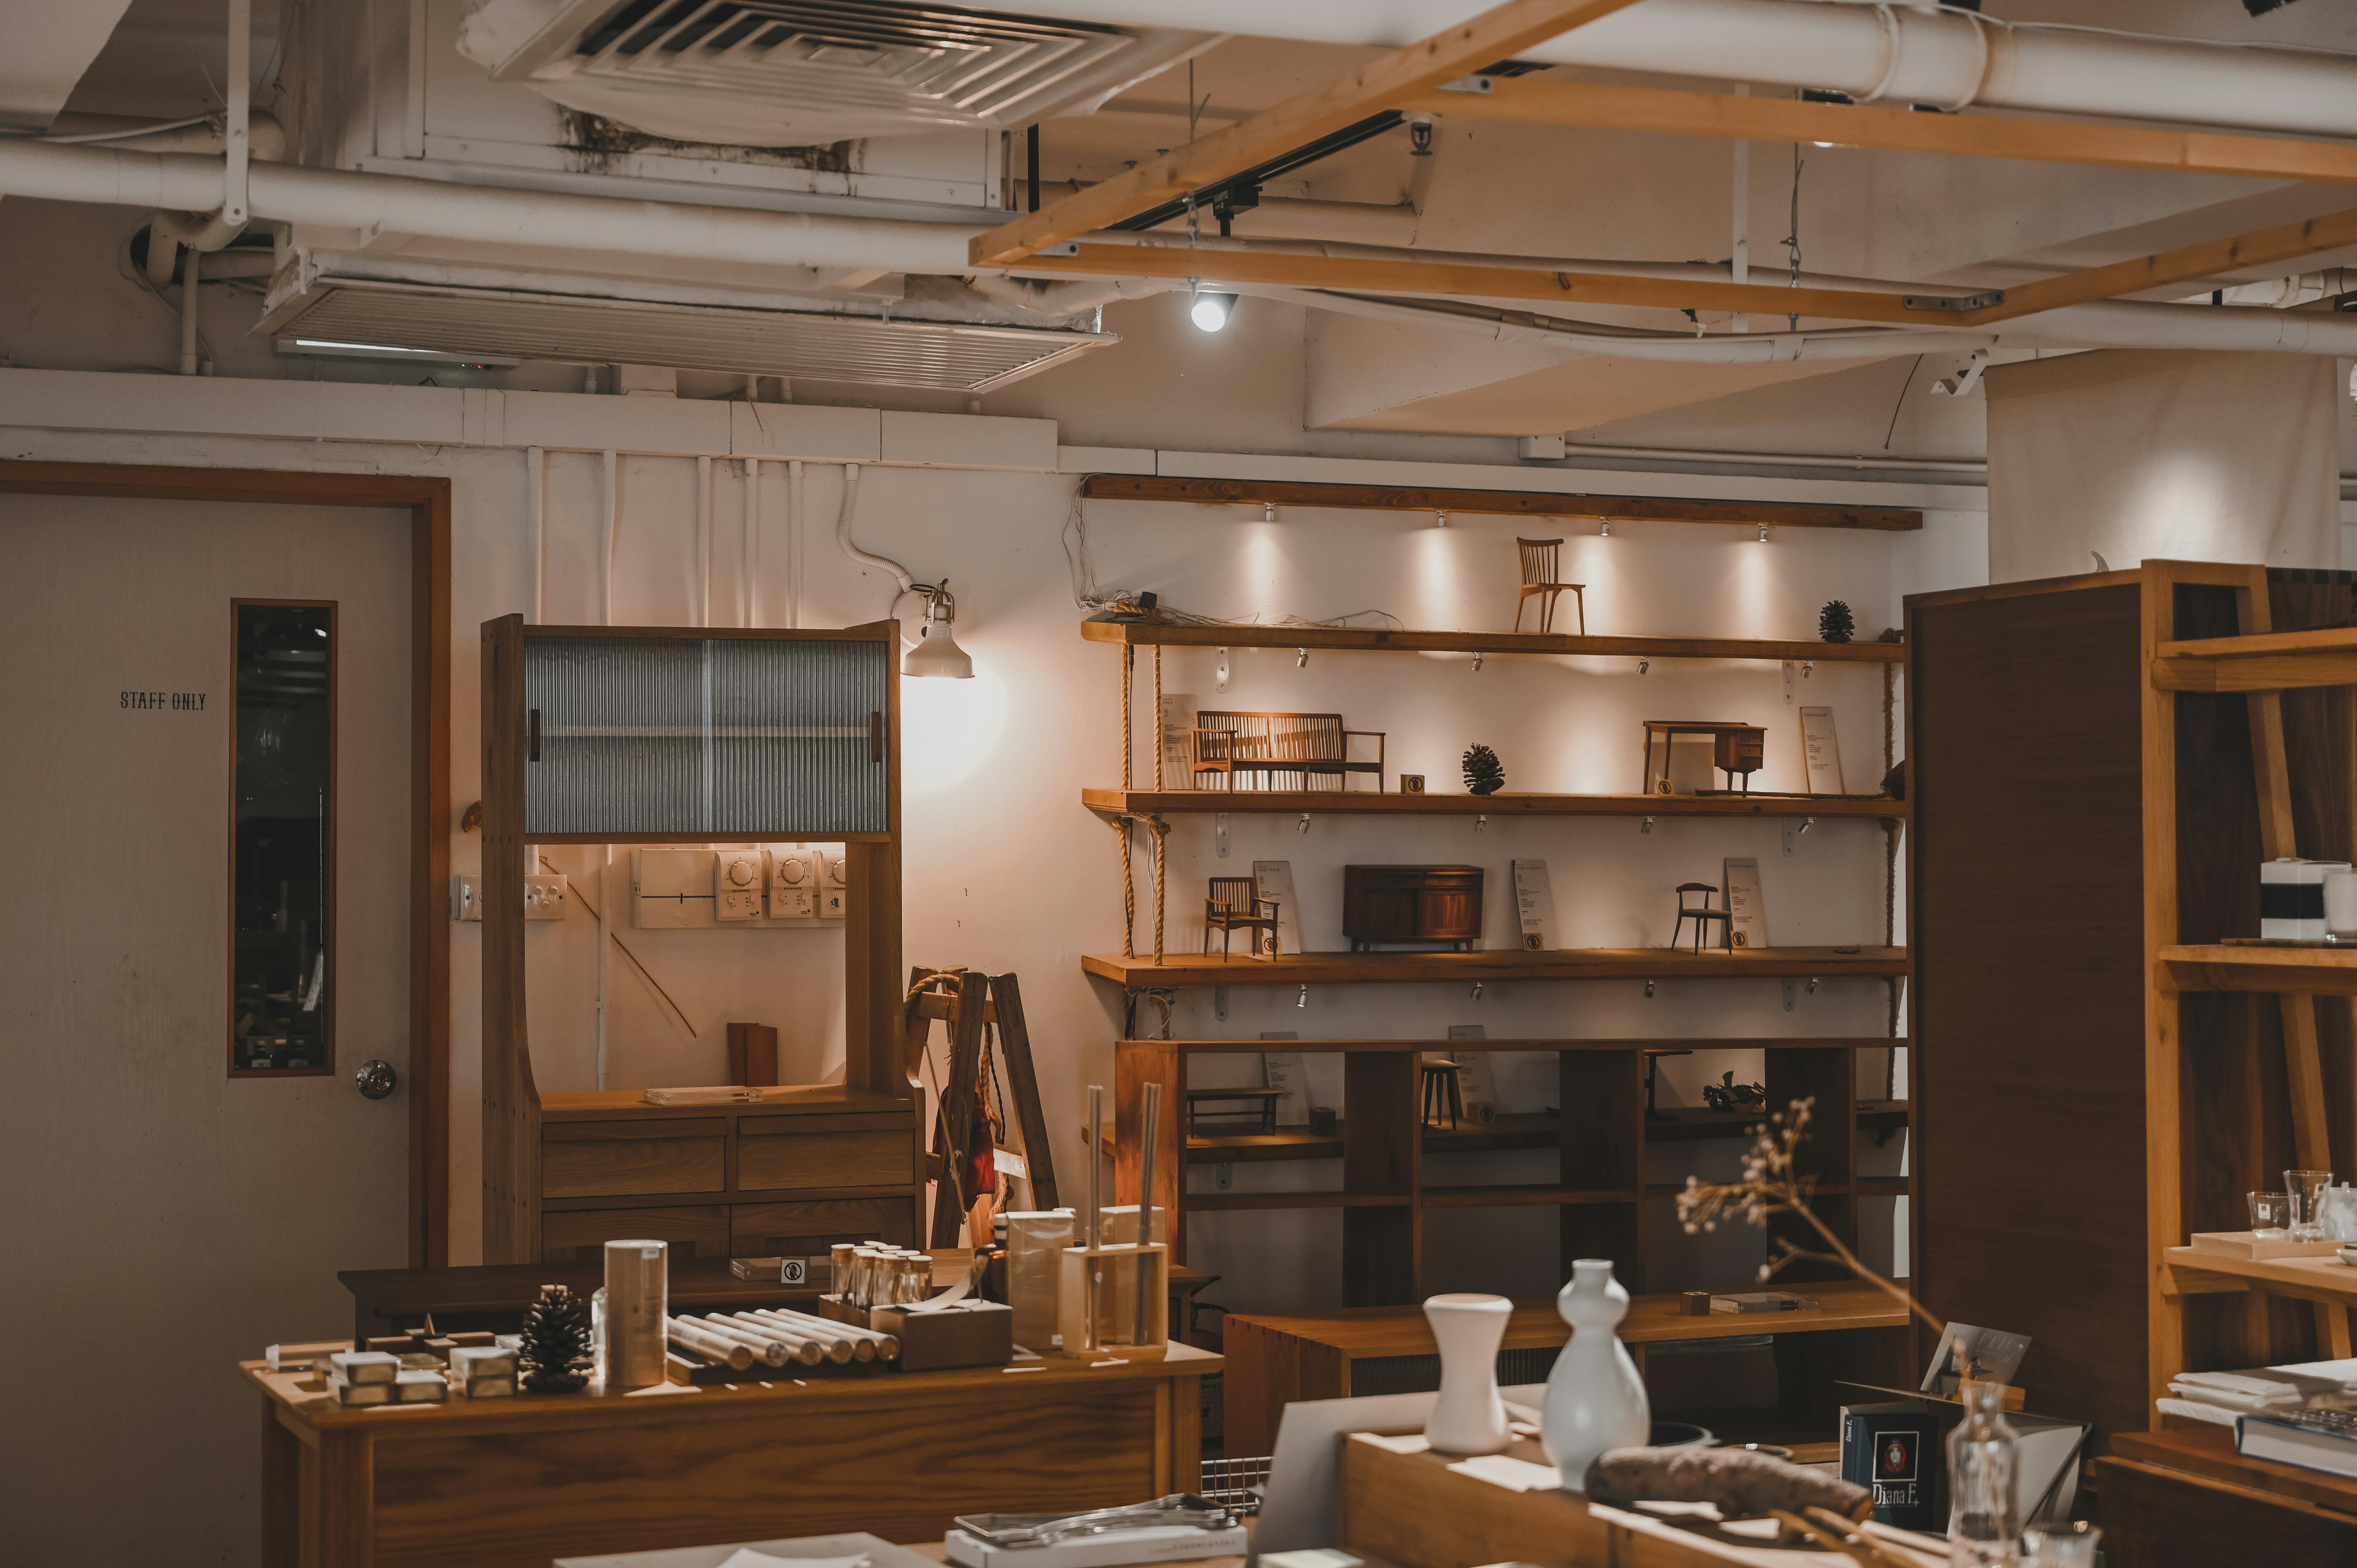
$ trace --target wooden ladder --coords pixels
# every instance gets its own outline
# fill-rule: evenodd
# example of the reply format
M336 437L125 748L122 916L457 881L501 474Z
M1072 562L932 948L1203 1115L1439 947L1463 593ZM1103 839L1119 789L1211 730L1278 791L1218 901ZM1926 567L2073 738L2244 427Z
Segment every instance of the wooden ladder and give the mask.
M933 1118L941 1154L928 1155L929 1173L938 1185L931 1225L931 1246L954 1247L980 1195L963 1190L973 1154L971 1116L952 1113L973 1103L982 1082L985 1026L996 1026L1009 1097L1013 1100L1035 1208L1049 1210L1060 1206L1049 1143L1017 980L1013 973L991 977L970 969L931 970L912 968L904 1015L908 1077L918 1083L935 1021L946 1025L951 1048L949 1067Z

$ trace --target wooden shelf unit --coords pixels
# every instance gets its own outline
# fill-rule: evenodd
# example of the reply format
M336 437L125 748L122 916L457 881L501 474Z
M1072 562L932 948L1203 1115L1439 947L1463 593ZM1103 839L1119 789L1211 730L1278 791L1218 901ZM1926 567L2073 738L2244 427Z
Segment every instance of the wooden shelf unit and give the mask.
M1374 628L1179 624L1087 620L1081 623L1082 638L1090 641L1137 647L1243 648L1349 651L1614 656L1634 658L1867 663L1897 666L1906 661L1904 644L1874 642L1835 643L1793 639L1756 639L1654 636L1618 636Z
M1818 1179L1817 1210L1854 1241L1858 1200L1906 1196L1909 1182L1860 1178L1857 1170L1857 1133L1867 1114L1887 1124L1890 1109L1856 1110L1857 1052L1906 1046L1904 1038L1704 1038L1697 1039L1302 1040L1118 1040L1116 1047L1114 1155L1117 1202L1138 1202L1139 1108L1146 1082L1162 1085L1159 1149L1187 1148L1185 1161L1157 1161L1154 1201L1168 1212L1175 1256L1185 1261L1189 1214L1336 1208L1343 1211L1344 1296L1351 1306L1392 1305L1423 1299L1423 1216L1427 1209L1540 1206L1557 1209L1561 1278L1577 1257L1608 1257L1632 1292L1644 1288L1645 1209L1674 1201L1677 1187L1647 1186L1643 1158L1654 1127L1645 1120L1645 1063L1649 1052L1761 1049L1769 1105L1805 1097L1851 1112L1820 1119L1803 1150L1804 1167ZM1559 1058L1561 1115L1511 1118L1519 1145L1558 1150L1554 1183L1426 1184L1425 1156L1452 1153L1448 1139L1480 1140L1479 1128L1454 1133L1422 1122L1418 1063L1422 1054L1553 1053ZM1336 1139L1291 1141L1293 1133L1180 1141L1192 1058L1274 1052L1343 1055L1345 1102ZM1234 1159L1338 1158L1340 1187L1308 1192L1192 1192L1189 1168L1221 1162L1239 1144L1259 1152ZM1823 1270L1800 1264L1779 1276L1801 1282L1825 1277Z
M2158 1424L2153 1402L2176 1374L2349 1355L2350 1327L2338 1262L2245 1264L2185 1252L2189 1233L2247 1229L2246 1191L2278 1190L2285 1168L2349 1169L2357 1111L2344 1077L2328 1095L2326 1067L2352 1039L2348 996L2357 995L2357 950L2225 944L2259 931L2259 863L2283 854L2347 860L2357 846L2357 789L2348 755L2357 711L2357 576L2343 573L2150 560L2136 569L1909 598L1911 1007L1918 1126L1917 1289L1936 1316L2002 1326L2034 1341L2018 1378L2044 1413L2093 1422L2101 1444Z
M1096 811L1138 815L1189 813L1347 814L1523 817L1563 816L1704 817L1719 818L1859 818L1904 822L1906 803L1881 796L1560 794L1500 792L1487 797L1455 792L1410 794L1368 790L1082 789L1082 804Z
M877 1237L911 1247L921 1242L927 1191L924 1104L904 1050L903 1013L898 622L887 620L839 631L534 626L516 614L482 623L482 1259L492 1265L571 1260L608 1240L649 1235L699 1257L823 1251L826 1241ZM740 844L749 842L843 843L846 873L844 982L845 1083L768 1089L760 1103L713 1106L649 1106L639 1090L543 1094L533 1074L526 1000L524 875L538 843ZM855 778L879 825L855 830L775 822L727 832L540 831L531 822L529 780L543 735L527 682L530 645L540 639L608 641L631 650L660 643L715 645L828 642L869 663L879 681L864 726L865 757L832 779ZM644 809L607 780L584 791L605 812ZM772 669L762 702L780 703L786 680ZM689 712L681 725L709 722Z
M1168 954L1162 961L1108 954L1083 955L1083 970L1131 988L1394 983L1795 978L1900 978L1909 972L1905 949L1862 946L1854 950L1813 948L1703 949L1575 949L1532 952L1507 948L1472 951L1284 954L1273 959Z

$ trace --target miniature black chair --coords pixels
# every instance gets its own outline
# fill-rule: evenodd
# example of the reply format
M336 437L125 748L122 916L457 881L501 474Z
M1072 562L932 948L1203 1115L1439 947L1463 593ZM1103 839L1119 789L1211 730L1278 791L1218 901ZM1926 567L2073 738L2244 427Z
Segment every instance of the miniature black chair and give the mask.
M1422 1076L1422 1121L1436 1124L1443 1114L1447 1116L1448 1128L1455 1130L1463 1112L1460 1077L1462 1064L1453 1059L1425 1060L1420 1064Z
M1678 886L1678 916L1671 947L1675 950L1681 941L1685 922L1692 919L1696 925L1693 950L1699 953L1712 921L1718 922L1722 938L1718 945L1731 950L1731 911L1712 907L1711 900L1719 891L1713 884L1689 883ZM1687 901L1689 894L1701 894L1700 906L1690 906Z

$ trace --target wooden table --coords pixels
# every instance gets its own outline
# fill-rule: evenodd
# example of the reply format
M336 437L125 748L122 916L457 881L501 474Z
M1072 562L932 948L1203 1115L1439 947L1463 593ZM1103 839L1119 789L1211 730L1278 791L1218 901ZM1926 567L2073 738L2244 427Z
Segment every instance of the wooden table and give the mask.
M1047 1357L1028 1372L989 1369L912 1374L881 1370L796 1381L774 1369L769 1380L606 1395L530 1396L415 1407L341 1409L312 1380L241 1363L262 1399L264 1563L270 1568L546 1568L554 1558L864 1530L898 1541L939 1540L955 1514L984 1511L1069 1511L1136 1501L1200 1486L1199 1379L1222 1369L1220 1357L1174 1343L1155 1359Z
M2093 1462L2098 1522L2104 1528L2104 1546L2109 1568L2209 1568L2217 1563L2266 1561L2273 1568L2345 1568L2357 1563L2357 1481L2235 1454L2232 1429L2207 1425L2201 1430L2115 1434L2107 1455Z
M1643 1345L1657 1341L1776 1336L1780 1380L1789 1377L1788 1403L1809 1406L1811 1422L1828 1435L1835 1430L1836 1378L1886 1386L1908 1380L1908 1313L1882 1291L1857 1281L1816 1282L1788 1287L1820 1302L1817 1307L1780 1313L1684 1315L1679 1294L1635 1295L1617 1332L1643 1366ZM1359 1362L1438 1355L1429 1326L1419 1307L1372 1307L1297 1316L1228 1316L1222 1339L1230 1365L1223 1380L1223 1435L1229 1455L1271 1454L1284 1406L1291 1402L1352 1397L1354 1369ZM1517 1304L1501 1343L1501 1351L1555 1350L1569 1338L1569 1330L1552 1301ZM1856 1329L1829 1342L1813 1337ZM1396 1377L1377 1387L1399 1392Z
M1519 1491L1450 1468L1457 1461L1375 1433L1356 1433L1344 1437L1340 1479L1338 1542L1343 1551L1395 1568L1469 1568L1499 1563L1541 1563L1581 1568L1855 1568L1852 1557L1802 1545L1781 1548L1771 1545L1773 1530L1740 1523L1731 1528L1693 1519L1674 1520L1645 1512L1593 1505L1554 1487ZM1945 1543L1875 1525L1874 1537L1913 1568L1946 1563ZM1517 1440L1503 1457L1544 1466L1544 1452L1535 1440ZM1907 1556L1907 1541L1938 1550Z

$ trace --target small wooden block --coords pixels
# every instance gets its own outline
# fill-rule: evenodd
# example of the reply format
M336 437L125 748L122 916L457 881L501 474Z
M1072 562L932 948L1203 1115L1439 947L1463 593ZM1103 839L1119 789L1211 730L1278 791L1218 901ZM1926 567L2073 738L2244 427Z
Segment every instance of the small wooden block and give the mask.
M958 1368L1003 1366L1013 1360L1013 1311L1006 1304L969 1301L928 1312L915 1312L905 1306L879 1306L871 1310L868 1326L898 1337L901 1345L898 1366L901 1371L929 1371Z

